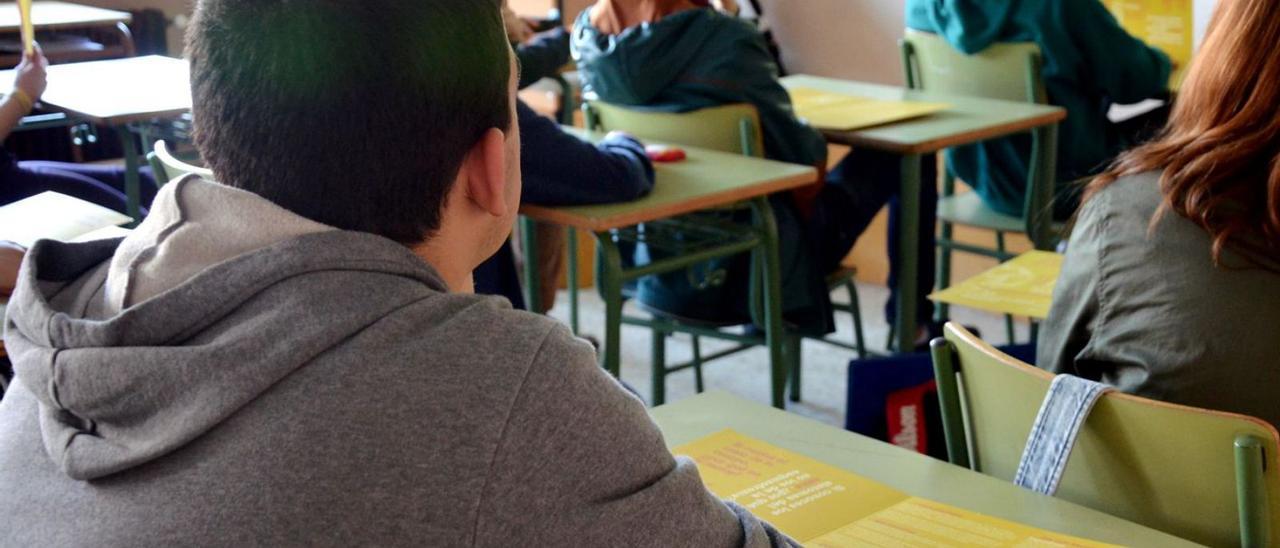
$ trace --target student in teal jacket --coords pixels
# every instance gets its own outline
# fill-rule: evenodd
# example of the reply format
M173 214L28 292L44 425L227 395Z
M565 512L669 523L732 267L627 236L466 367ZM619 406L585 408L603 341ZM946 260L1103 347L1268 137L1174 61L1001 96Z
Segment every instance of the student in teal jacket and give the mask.
M909 28L940 34L958 50L972 55L997 42L1034 42L1040 46L1043 63L1042 74L1051 103L1068 109L1068 118L1060 124L1058 162L1058 217L1069 216L1078 203L1078 186L1073 182L1101 172L1118 153L1137 144L1162 124L1158 121L1118 125L1109 121L1106 114L1112 104L1131 104L1167 93L1172 67L1169 56L1128 34L1099 0L906 0L906 23ZM953 174L971 184L990 207L1006 214L1022 216L1030 139L1023 135L955 149L948 155L948 165Z
M732 103L750 103L759 111L766 157L777 160L826 168L827 146L821 134L796 116L788 93L778 80L778 70L761 33L746 21L707 7L707 2L695 0L601 0L581 15L576 24L572 44L587 95L615 104L658 111L685 112ZM829 175L811 204L784 194L771 199L780 232L784 311L787 321L808 333L825 333L833 328L830 298L824 278L836 268L877 213L888 203L893 214L900 185L900 162L896 156L859 148L848 155ZM745 256L679 273L645 278L639 284L637 300L665 312L705 320L739 319L747 314L750 264ZM918 313L922 319L931 316L931 306L925 297L933 286L934 230L927 228L920 233ZM924 227L933 227L937 187L925 184L920 215ZM705 273L719 269L728 272L726 283L703 288ZM890 233L891 287L897 271L896 233ZM924 161L924 180L936 178L935 162ZM642 262L660 251L641 247L635 257ZM888 316L893 316L894 301L887 305Z

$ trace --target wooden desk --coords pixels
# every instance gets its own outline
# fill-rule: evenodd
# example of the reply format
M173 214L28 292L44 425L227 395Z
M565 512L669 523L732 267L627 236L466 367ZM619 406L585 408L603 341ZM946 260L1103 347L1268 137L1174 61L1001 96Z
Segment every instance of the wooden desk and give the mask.
M594 233L600 246L602 268L598 283L606 305L605 339L602 360L603 367L617 377L620 372L620 332L622 320L622 285L625 280L686 268L692 256L670 259L631 269L623 269L619 248L609 231L695 212L745 202L750 202L756 216L756 242L745 244L734 242L694 253L699 261L759 249L765 258L765 331L770 348L775 380L786 374L780 343L782 337L780 268L776 225L767 199L769 195L813 184L818 179L815 168L731 154L686 147L687 158L684 162L655 165L656 179L654 190L647 196L633 202L608 205L554 208L523 205L521 212L527 220L557 224ZM529 291L529 309L538 310L537 296L539 284L536 265L536 244L531 236L532 224L526 224L525 237L526 258L525 281ZM570 280L572 327L577 331L576 296L576 254L571 251ZM603 136L574 128L564 130L587 140L597 140ZM776 406L784 406L781 382L775 382L773 398Z
M115 128L120 136L126 163L126 192L129 197L129 215L140 222L138 175L141 163L136 138L127 126L132 123L177 117L190 111L192 103L189 79L189 65L185 60L161 56L140 57L49 66L48 87L40 102L46 107L86 121ZM16 71L0 71L0 89L11 90Z
M943 112L911 120L853 131L823 131L829 142L890 152L902 156L901 209L899 220L899 274L897 281L896 348L900 351L912 351L917 333L918 241L919 231L934 227L919 227L921 157L949 148L1030 131L1046 150L1057 150L1057 123L1066 118L1066 111L1058 107L910 90L902 88L802 75L783 78L783 85L789 88L810 88L828 92L882 100L912 101L948 104L952 107Z
M1197 545L1166 534L1055 498L1040 495L1007 482L891 445L721 393L708 393L654 409L651 414L662 430L669 446L679 446L728 428L885 484L908 494L1052 531L1121 545L1174 547Z

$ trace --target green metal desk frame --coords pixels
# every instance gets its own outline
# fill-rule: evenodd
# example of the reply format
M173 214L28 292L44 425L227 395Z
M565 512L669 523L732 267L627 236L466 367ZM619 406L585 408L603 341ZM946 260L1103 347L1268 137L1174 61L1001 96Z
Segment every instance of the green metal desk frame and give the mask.
M782 84L789 88L810 88L880 100L901 100L945 103L951 106L948 110L926 117L853 131L822 131L829 142L857 147L864 147L895 153L901 156L901 214L899 218L899 273L896 290L898 297L893 346L899 352L914 349L918 323L916 312L919 279L918 238L921 229L919 216L922 160L925 156L953 147L977 143L985 140L1029 132L1043 150L1056 151L1057 123L1066 118L1066 111L1058 107L909 90L904 88L801 75L785 77Z
M753 216L753 227L750 236L719 245L709 246L687 254L631 268L624 267L616 239L616 231L603 231L594 233L599 246L597 266L597 286L606 306L605 337L601 359L603 368L616 377L620 376L621 325L625 324L660 329L664 321L623 315L623 286L626 282L649 276L678 271L709 260L752 252L755 270L763 278L753 281L752 287L763 287L763 294L752 300L762 306L753 306L753 318L764 328L766 345L770 352L772 397L774 407L785 408L785 382L792 369L784 347L786 336L782 322L781 273L778 251L779 243L776 222L767 197L761 196L749 201ZM526 253L524 270L527 302L531 310L541 310L540 293L541 282L537 266L537 250L534 222L526 217L522 221L523 242ZM571 305L571 328L577 334L579 327L578 307L577 242L576 230L569 228L569 286Z

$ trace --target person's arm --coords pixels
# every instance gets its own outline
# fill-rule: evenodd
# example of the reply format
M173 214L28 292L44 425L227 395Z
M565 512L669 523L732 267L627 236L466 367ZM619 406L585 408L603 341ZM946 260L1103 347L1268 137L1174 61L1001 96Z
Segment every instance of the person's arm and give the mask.
M1091 73L1096 84L1113 102L1120 104L1133 104L1149 98L1165 95L1168 91L1173 64L1167 54L1130 35L1100 0L1078 0L1071 2L1062 2L1060 17L1069 23L1068 28L1079 30L1071 33L1082 54L1084 64Z
M719 66L713 72L717 81L733 82L733 88L725 91L739 95L757 108L762 122L766 152L771 159L824 168L827 157L827 144L822 134L797 117L788 92L779 82L779 71L762 35L746 22L735 21L733 31L736 35L730 47L732 54L723 56Z
M1101 195L1088 202L1081 211L1069 240L1063 268L1056 285L1049 317L1043 324L1037 350L1037 366L1054 373L1082 376L1079 364L1099 328L1101 301L1102 270L1101 265L1104 243L1108 233L1108 223L1100 201L1108 199Z
M523 386L510 409L504 435L491 462L491 472L481 497L474 545L481 546L511 545L512 538L527 546L673 546L732 547L798 546L792 541L737 506L724 503L706 489L693 462L672 456L642 403L599 368L588 343L574 338L563 326L555 326L525 375Z
M13 90L4 96L0 104L0 141L4 141L30 111L43 94L47 85L47 60L37 45L34 54L25 55L16 69L17 74Z
M544 78L554 75L570 61L570 36L567 30L563 28L557 28L546 32L535 35L531 40L518 46L516 52L521 68L519 87L521 89L533 84Z
M522 145L521 161L524 183L522 199L524 203L548 206L584 205L630 201L646 195L653 187L654 171L641 143L626 135L612 134L598 144L591 144L565 132L554 121L539 115L521 101L518 108Z

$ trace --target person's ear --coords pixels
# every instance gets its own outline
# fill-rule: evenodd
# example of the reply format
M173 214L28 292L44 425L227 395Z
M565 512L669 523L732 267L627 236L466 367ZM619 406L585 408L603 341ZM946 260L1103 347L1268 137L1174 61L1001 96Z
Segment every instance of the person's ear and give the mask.
M479 208L496 217L505 217L509 214L506 198L507 175L506 162L506 139L503 132L495 128L490 128L469 152L463 166L468 196Z

